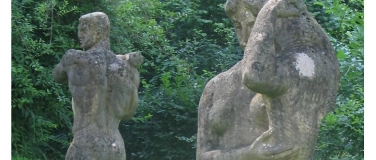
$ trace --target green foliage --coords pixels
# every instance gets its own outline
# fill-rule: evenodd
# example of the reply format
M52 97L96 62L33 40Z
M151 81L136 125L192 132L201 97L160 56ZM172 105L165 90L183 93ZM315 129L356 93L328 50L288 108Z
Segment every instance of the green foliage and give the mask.
M340 62L341 79L339 93L337 99L337 108L325 118L321 126L320 134L316 154L317 159L363 159L364 155L364 93L364 40L364 19L363 8L364 2L361 0L350 0L345 2L337 0L318 1L314 0L308 2L308 8L312 9L316 8L313 12L319 22L328 33L337 52L337 56Z
M75 10L75 7L68 7L65 2L49 1L45 1L37 3L29 1L17 2L19 1L12 1L12 64L11 62L12 83L12 155L16 157L25 157L15 159L47 159L51 156L58 158L62 158L61 150L69 145L69 136L64 132L68 131L71 125L71 112L68 104L70 99L65 89L58 85L52 80L51 75L53 64L57 61L56 54L55 40L53 36L56 32L52 25L57 23L50 15L55 14L65 15ZM70 43L59 44L63 47L72 47ZM59 11L65 11L63 14ZM68 29L66 32L72 31Z
M12 159L62 159L72 139L71 131L72 115L68 86L54 83L51 73L53 68L67 49L78 48L77 33L78 20L81 15L96 11L103 11L109 16L111 23L111 48L117 55L137 51L141 52L145 59L140 69L141 83L139 90L139 107L133 119L127 122L121 122L119 128L124 139L129 160L168 159L195 159L197 123L197 107L205 84L215 75L228 69L241 59L243 55L232 26L224 11L225 0L204 1L200 0L98 0L88 1L66 0L61 1L55 0L25 0L12 2ZM309 9L331 38L341 65L341 83L336 110L323 119L315 159L362 159L364 138L363 119L364 106L363 75L363 0L349 0L345 2L338 0L305 0Z

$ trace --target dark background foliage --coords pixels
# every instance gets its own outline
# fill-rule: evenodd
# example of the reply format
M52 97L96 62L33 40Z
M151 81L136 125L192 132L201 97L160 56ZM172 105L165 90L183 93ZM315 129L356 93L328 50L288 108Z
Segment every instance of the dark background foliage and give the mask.
M140 51L146 59L140 68L141 80L139 91L139 106L137 113L131 121L120 123L119 128L125 141L128 160L177 159L190 160L195 158L195 152L197 125L197 107L204 86L213 76L229 68L242 58L242 51L237 42L232 25L225 14L223 6L226 0L214 0L210 1L196 0L94 0L90 1L76 0L13 0L12 5L12 60L11 64L12 82L12 159L62 159L72 139L71 129L72 123L71 99L68 87L54 82L51 73L53 68L68 49L72 48L79 49L77 38L78 17L89 12L102 11L109 15L111 23L111 49L118 54ZM364 85L363 14L364 2L360 0L327 0L323 1L313 0L305 0L308 8L329 36L336 50L341 69L341 84L335 111L325 117L321 127L318 143L316 147L316 159L363 159L364 125Z

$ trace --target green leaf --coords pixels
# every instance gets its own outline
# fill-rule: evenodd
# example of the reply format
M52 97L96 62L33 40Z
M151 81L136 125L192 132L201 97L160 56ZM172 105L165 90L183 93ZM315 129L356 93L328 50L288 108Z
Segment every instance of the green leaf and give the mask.
M314 1L314 5L318 5L324 7L325 6L324 3L316 1L315 3Z
M337 58L340 60L346 58L346 55L344 51L343 50L339 50L338 52L337 50Z

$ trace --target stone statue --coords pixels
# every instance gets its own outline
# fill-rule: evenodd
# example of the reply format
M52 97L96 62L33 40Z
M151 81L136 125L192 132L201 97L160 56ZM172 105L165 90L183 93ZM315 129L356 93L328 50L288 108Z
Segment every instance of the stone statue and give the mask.
M110 31L110 24L107 15L101 12L95 12L81 16L79 20L78 35L81 45L86 51L70 49L63 56L60 62L53 71L53 76L56 82L61 83L68 83L72 98L72 107L74 115L73 134L73 141L68 149L65 160L125 160L126 158L124 143L118 128L120 120L129 120L135 113L137 107L138 99L139 74L136 68L142 63L143 58L140 54L135 52L124 55L115 55L110 49L109 39Z
M339 65L333 48L327 36L322 29L308 12L303 2L299 0L271 0L267 1L247 0L227 0L225 9L234 24L239 42L245 50L243 60L227 71L213 78L206 86L200 101L199 112L197 151L197 160L300 160L313 159L319 126L323 117L335 107L335 102L339 84ZM244 92L242 84L254 92ZM248 94L249 99L238 99ZM247 112L243 103L249 103ZM236 111L241 109L245 112Z
M216 76L207 83L200 100L198 112L197 150L196 157L197 160L241 160L240 156L236 157L234 155L240 153L241 148L249 146L264 132L268 130L268 120L265 107L258 105L249 106L256 93L248 89L242 82L242 64L244 60L241 60L230 69ZM244 51L249 36L256 18L252 13L248 5L243 1L228 0L226 4L226 12L233 22L239 43ZM246 156L242 159L250 160Z

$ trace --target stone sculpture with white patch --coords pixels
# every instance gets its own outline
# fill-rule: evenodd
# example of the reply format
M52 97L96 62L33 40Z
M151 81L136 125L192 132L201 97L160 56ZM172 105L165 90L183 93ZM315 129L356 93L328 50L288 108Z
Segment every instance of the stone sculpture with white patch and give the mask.
M299 75L303 77L314 78L315 66L314 62L307 54L303 53L297 53L295 59L296 57L296 62L294 64L296 69L299 71Z
M53 77L57 83L68 83L72 98L72 109L74 114L73 131L73 140L66 154L65 160L125 160L126 158L124 143L118 128L120 120L130 120L135 113L138 101L138 88L140 80L137 68L142 62L143 58L140 54L135 52L124 55L115 55L110 49L109 39L110 25L107 15L101 12L95 12L81 16L79 20L78 35L81 45L86 51L70 49L63 56L60 63L58 63L53 71Z
M322 118L335 107L335 102L339 84L339 64L332 46L326 34L309 13L304 3L300 0L226 0L226 12L234 24L239 42L244 49L244 56L240 64L236 65L240 75L241 83L248 88L251 92L236 92L248 94L249 99L239 99L249 104L247 112L235 112L239 110L246 111L245 106L240 102L228 100L224 103L215 98L233 94L225 91L232 90L241 91L241 86L238 81L223 81L220 89L215 87L214 81L210 81L206 86L200 101L197 143L197 160L304 160L313 158L319 128ZM224 79L233 79L239 75L223 74L217 75ZM231 139L248 137L247 141L236 141ZM244 95L238 93L235 97Z

